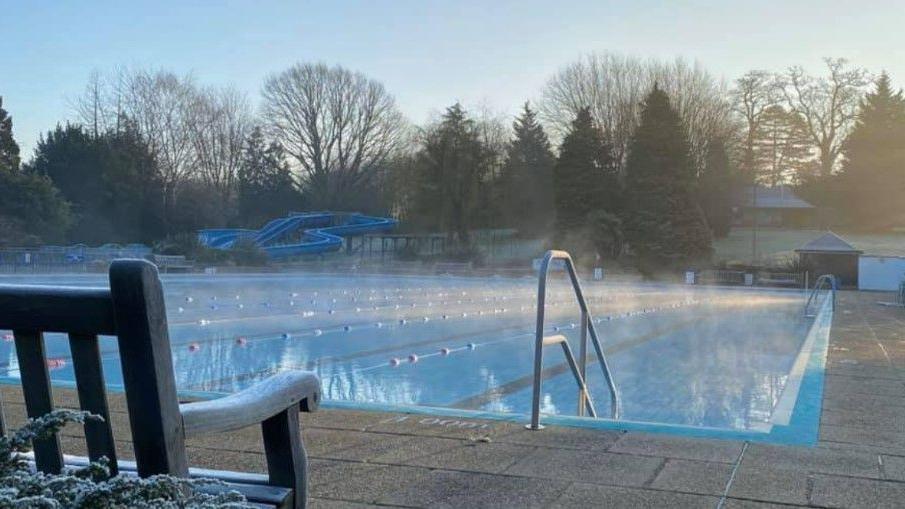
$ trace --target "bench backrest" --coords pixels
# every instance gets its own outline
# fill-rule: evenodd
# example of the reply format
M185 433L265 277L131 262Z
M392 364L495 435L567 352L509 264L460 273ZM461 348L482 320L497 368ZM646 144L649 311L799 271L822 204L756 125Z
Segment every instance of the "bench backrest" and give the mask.
M116 455L103 374L98 335L117 336L136 463L141 476L165 473L187 475L183 426L179 411L162 288L156 266L144 260L117 260L112 263L109 272L109 288L84 288L8 285L0 285L0 328L13 331L27 413L29 417L38 417L53 410L52 392L43 336L45 332L64 333L68 335L77 390L81 409L103 416L104 422L91 421L84 425L89 457L94 461L105 455L116 473ZM63 465L59 436L34 441L36 467L45 472L59 472Z

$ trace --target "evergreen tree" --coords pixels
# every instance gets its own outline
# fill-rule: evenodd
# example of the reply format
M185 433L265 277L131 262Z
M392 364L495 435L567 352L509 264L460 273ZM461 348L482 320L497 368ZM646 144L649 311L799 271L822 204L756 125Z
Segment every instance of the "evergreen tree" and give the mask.
M526 101L522 114L513 123L514 137L506 147L506 157L501 176L503 210L507 224L518 229L520 233L535 235L547 231L551 225L554 211L552 190L554 157L546 134L537 119L535 113Z
M469 230L473 228L479 218L479 199L489 173L492 155L481 139L476 123L469 118L460 104L456 103L447 109L437 125L426 132L415 161L418 184L415 207L417 216L416 221L421 221L426 228L443 230L450 240L458 243L460 248L467 249L471 246Z
M717 137L710 140L708 144L704 167L700 179L700 203L713 236L719 238L726 237L729 232L731 220L731 199L734 190L729 158L722 138Z
M96 137L78 125L59 126L40 138L33 160L27 165L27 171L50 179L59 190L64 198L72 204L75 218L70 234L72 241L96 244L111 242L151 242L164 236L162 184L159 177L155 159L135 128L127 122L122 122L120 129L104 133Z
M619 183L609 145L605 143L601 133L594 124L588 107L579 111L562 143L559 156L554 167L553 183L556 211L556 242L561 243L571 234L585 235L590 213L598 211L617 212L619 208Z
M3 108L3 99L0 95L0 171L6 170L15 171L19 169L19 147L13 138L12 131L12 119Z
M850 213L858 225L873 229L879 229L905 224L905 99L901 90L894 92L888 75L884 72L878 79L874 91L866 95L861 102L856 124L845 144L843 171L844 188Z
M37 244L43 242L56 242L62 239L71 221L69 206L49 179L23 171L20 167L19 148L13 137L12 126L12 119L2 107L2 98L0 98L0 244L8 246L17 246Z
M297 190L281 145L275 142L267 144L260 128L255 127L247 139L243 154L243 158L238 174L238 214L237 223L245 227L258 228L270 219L285 215L293 209L303 209L302 196Z
M632 137L626 167L626 176L628 204L626 212L626 236L631 249L637 257L642 270L649 271L659 268L676 267L709 257L711 253L711 236L703 212L694 198L695 171L689 155L689 143L677 111L672 107L666 94L656 84L643 103L639 126Z

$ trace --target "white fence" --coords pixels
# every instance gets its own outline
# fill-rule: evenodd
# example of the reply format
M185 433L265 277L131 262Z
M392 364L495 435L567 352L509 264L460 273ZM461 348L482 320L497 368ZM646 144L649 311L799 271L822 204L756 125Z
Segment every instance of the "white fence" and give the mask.
M897 291L901 282L905 276L905 257L871 256L860 255L859 259L858 286L860 290L868 290Z

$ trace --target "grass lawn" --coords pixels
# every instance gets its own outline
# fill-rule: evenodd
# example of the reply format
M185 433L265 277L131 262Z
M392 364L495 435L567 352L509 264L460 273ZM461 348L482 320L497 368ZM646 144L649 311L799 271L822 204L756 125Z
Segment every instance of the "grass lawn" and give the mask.
M791 257L795 249L826 232L824 230L760 228L757 233L758 256L762 259L779 259ZM881 234L835 231L835 233L868 255L905 256L905 233L889 233ZM727 238L714 240L715 261L750 261L752 232L750 228L733 228Z

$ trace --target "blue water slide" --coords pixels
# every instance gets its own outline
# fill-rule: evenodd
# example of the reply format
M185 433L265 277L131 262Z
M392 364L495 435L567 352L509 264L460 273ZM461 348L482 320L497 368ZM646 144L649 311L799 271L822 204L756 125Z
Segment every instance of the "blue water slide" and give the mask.
M217 249L229 249L235 246L237 240L245 238L250 239L272 258L281 258L305 254L314 254L335 251L341 248L344 236L359 235L392 229L398 224L397 220L353 213L335 212L317 212L292 213L286 217L275 219L267 223L259 230L227 229L208 229L199 231L199 241L206 246Z

